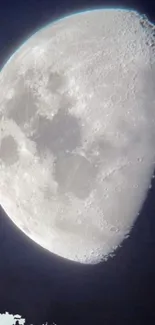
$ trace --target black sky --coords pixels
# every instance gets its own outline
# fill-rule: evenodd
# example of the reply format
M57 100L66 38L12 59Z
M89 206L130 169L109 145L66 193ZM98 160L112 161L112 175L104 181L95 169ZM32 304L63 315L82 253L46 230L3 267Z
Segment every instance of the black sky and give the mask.
M58 325L106 325L116 324L129 325L154 324L155 320L155 181L149 192L139 217L131 233L130 238L126 239L121 248L117 250L116 256L107 262L94 266L85 266L65 260L49 253L31 241L18 230L6 216L4 211L0 208L0 313L7 311L14 314L18 313L27 319L28 324L43 324L46 320L50 323L54 322ZM90 1L74 0L70 1L24 0L8 1L1 0L0 11L0 67L2 67L9 57L19 45L36 31L49 22L71 13L100 7L117 7L133 9L145 14L155 23L155 2L127 1Z

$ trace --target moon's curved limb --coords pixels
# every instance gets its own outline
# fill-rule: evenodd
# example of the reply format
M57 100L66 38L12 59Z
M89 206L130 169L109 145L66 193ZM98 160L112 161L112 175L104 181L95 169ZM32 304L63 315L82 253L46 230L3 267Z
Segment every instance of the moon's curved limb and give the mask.
M19 228L32 239L45 248L54 253L69 259L83 263L97 263L111 255L129 233L144 202L150 183L155 163L155 98L154 94L155 60L153 41L154 26L137 12L117 9L107 9L84 12L61 19L34 34L10 59L0 73L0 202L8 215Z

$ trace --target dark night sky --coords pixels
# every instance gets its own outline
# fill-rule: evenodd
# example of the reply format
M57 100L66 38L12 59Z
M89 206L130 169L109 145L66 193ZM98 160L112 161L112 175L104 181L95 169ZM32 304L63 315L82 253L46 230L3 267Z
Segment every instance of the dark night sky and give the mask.
M155 181L149 192L139 217L131 233L130 238L126 239L121 248L117 250L116 256L107 262L94 266L86 266L71 262L51 254L40 247L30 240L17 229L1 208L0 213L0 313L7 311L14 314L18 313L27 319L28 324L43 324L47 319L49 323L53 321L58 325L109 325L114 324L131 325L154 324L155 320L155 206ZM131 1L87 1L81 0L67 1L55 0L51 1L45 0L19 0L13 1L1 0L0 13L0 67L2 67L9 57L22 42L40 28L51 21L71 13L88 9L102 7L119 7L133 9L146 14L151 21L155 23L155 3L148 1L141 3L135 0Z

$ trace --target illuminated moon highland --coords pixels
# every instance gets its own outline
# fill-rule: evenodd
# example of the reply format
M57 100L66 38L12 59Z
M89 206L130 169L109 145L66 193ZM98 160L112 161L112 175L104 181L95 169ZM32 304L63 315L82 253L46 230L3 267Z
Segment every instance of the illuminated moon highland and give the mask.
M8 216L27 236L49 251L62 257L85 264L95 264L108 259L129 235L146 198L155 166L155 84L154 25L149 22L145 16L141 16L138 12L118 9L100 9L73 14L56 21L39 30L22 45L11 57L0 72L0 204Z

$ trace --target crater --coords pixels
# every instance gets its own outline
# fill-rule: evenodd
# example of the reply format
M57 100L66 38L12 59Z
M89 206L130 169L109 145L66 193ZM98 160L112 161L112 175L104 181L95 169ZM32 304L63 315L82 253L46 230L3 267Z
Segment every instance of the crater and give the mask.
M67 150L71 151L77 148L81 144L81 140L80 125L78 119L73 116L68 114L66 110L59 110L57 114L56 113L52 120L48 120L46 117L38 115L34 122L32 126L35 133L29 138L36 142L37 150L41 154L47 149L51 151L56 156L60 155Z
M7 135L9 136L3 138L0 145L0 158L5 164L6 165L12 165L16 163L19 159L18 146L16 142L12 136L11 135Z
M118 228L114 226L111 226L110 231L114 233L118 232Z
M59 186L59 192L71 192L77 197L80 199L86 199L94 188L95 184L94 185L95 181L98 171L97 167L96 167L92 164L84 157L80 155L76 154L66 154L56 159L55 166L55 178Z
M29 228L24 224L22 224L22 228L24 232L28 235L31 235L31 232Z

